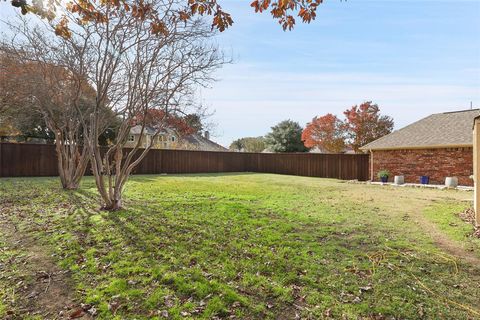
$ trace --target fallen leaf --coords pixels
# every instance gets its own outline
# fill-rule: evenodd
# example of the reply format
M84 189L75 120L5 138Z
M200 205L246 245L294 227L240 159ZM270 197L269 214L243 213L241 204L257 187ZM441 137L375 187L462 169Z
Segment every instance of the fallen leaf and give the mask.
M167 310L162 310L160 313L161 316L165 318L168 318L169 316L169 314Z
M85 314L83 310L84 309L78 309L76 310L70 314L69 318L72 319L80 318L81 317Z

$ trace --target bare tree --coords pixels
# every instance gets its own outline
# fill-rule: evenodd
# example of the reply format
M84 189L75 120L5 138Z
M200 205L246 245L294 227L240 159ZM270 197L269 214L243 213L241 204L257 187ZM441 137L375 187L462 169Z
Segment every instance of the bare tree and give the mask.
M36 29L28 27L23 20L22 28L11 26L18 36L11 38L3 37L0 49L0 67L4 76L0 76L0 87L2 91L2 98L0 102L0 109L8 109L10 116L14 117L26 112L41 114L47 127L54 134L58 163L58 167L61 184L64 189L77 189L88 165L89 158L87 149L83 147L83 127L78 110L88 110L94 105L95 91L81 75L75 73L67 66L62 64L61 53L55 45L55 41L50 41L40 32Z
M176 0L159 0L146 3L142 1L142 8L156 11L155 20L140 17L143 13L131 14L129 9L120 10L101 5L97 8L105 19L84 24L72 14L66 14L70 26L71 34L62 38L62 42L77 60L76 72L87 75L88 80L95 89L95 104L90 113L82 115L85 139L91 158L91 165L97 187L103 202L103 210L117 210L122 208L122 195L126 182L134 169L149 151L158 135L167 125L167 117L177 114L185 113L185 109L190 105L196 89L212 80L211 73L225 62L217 47L209 41L215 33L200 20L180 21L176 15L180 7ZM105 151L98 146L98 137L104 127L99 112L103 107L112 110L122 120L114 142ZM145 120L148 112L153 109L161 110L166 119L159 119L147 129L153 132L146 148L140 149L141 139L130 151L124 148L133 125L141 125L140 137L147 128Z

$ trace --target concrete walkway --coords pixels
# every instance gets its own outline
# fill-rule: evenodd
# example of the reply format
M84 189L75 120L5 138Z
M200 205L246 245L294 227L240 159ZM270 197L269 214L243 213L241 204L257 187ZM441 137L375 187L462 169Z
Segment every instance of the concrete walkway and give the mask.
M367 184L378 185L387 185L397 187L406 187L427 188L438 189L442 190L445 189L450 189L447 187L444 185L424 184L407 183L400 185L392 183L372 182L367 182ZM451 189L453 189L465 191L474 191L474 187L466 186L458 186L455 188L449 188Z

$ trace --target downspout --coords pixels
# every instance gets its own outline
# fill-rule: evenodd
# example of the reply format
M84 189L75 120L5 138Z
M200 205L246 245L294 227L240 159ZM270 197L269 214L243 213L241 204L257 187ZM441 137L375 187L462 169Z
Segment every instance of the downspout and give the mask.
M480 159L479 155L480 149L480 121L479 117L474 119L473 136L473 167L474 175L473 173L474 187L474 203L475 219L475 223L476 227L480 227L480 189L479 191L480 183Z
M374 167L374 161L373 150L370 149L369 151L370 153L370 179L372 183L374 180L374 171L373 173Z

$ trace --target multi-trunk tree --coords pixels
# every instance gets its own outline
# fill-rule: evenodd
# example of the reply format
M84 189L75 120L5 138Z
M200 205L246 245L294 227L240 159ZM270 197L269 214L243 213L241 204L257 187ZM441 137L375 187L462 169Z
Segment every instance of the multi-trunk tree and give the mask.
M77 164L89 158L96 184L105 210L116 210L122 208L122 193L129 176L141 160L145 157L159 133L180 115L186 115L193 105L195 90L212 80L211 73L225 63L224 57L210 40L216 34L200 19L178 19L178 12L185 9L175 0L160 0L151 3L133 2L120 7L115 4L92 3L90 9L95 11L101 19L87 19L81 7L68 7L60 21L54 21L51 25L40 27L24 21L16 21L8 24L15 36L4 40L5 56L19 58L20 66L30 66L41 69L43 74L52 73L44 78L38 93L25 95L37 99L40 94L44 95L42 110L47 114L54 110L46 102L57 94L58 99L52 101L53 106L61 105L63 111L61 121L53 121L54 117L45 117L45 120L55 133L61 163L64 149L68 154L69 163ZM140 141L129 151L124 150L131 128L136 125L141 125L141 136L145 131L147 125L154 132L146 149L140 149ZM113 120L120 121L110 145L105 150L98 144L100 136ZM159 111L155 123L148 123L148 115L153 109ZM58 27L62 24L68 24L69 28L59 33ZM83 97L88 98L88 108L82 107ZM115 117L107 119L104 110Z
M175 17L179 9L175 0L164 0L150 3L140 11L129 7L118 8L114 5L108 6L93 3L96 11L104 18L100 21L93 19L86 24L78 19L79 13L74 8L65 16L73 33L63 36L60 45L74 53L77 64L76 68L81 70L95 89L95 103L91 113L83 115L85 141L90 154L92 170L105 210L116 210L122 208L122 196L125 185L134 169L147 154L157 136L169 123L169 117L187 113L185 109L190 106L196 88L211 81L211 73L224 63L223 56L209 40L215 34L199 19L182 21ZM102 126L97 114L102 107L113 110L122 121L112 144L106 150L102 150L97 142ZM124 148L133 125L141 125L140 136L144 134L147 124L152 132L149 144L145 149L140 149L140 141L128 152ZM153 110L162 110L158 114L163 115L153 123L148 123L148 115ZM151 12L162 13L154 18L149 18ZM136 14L132 15L131 10L137 10Z

